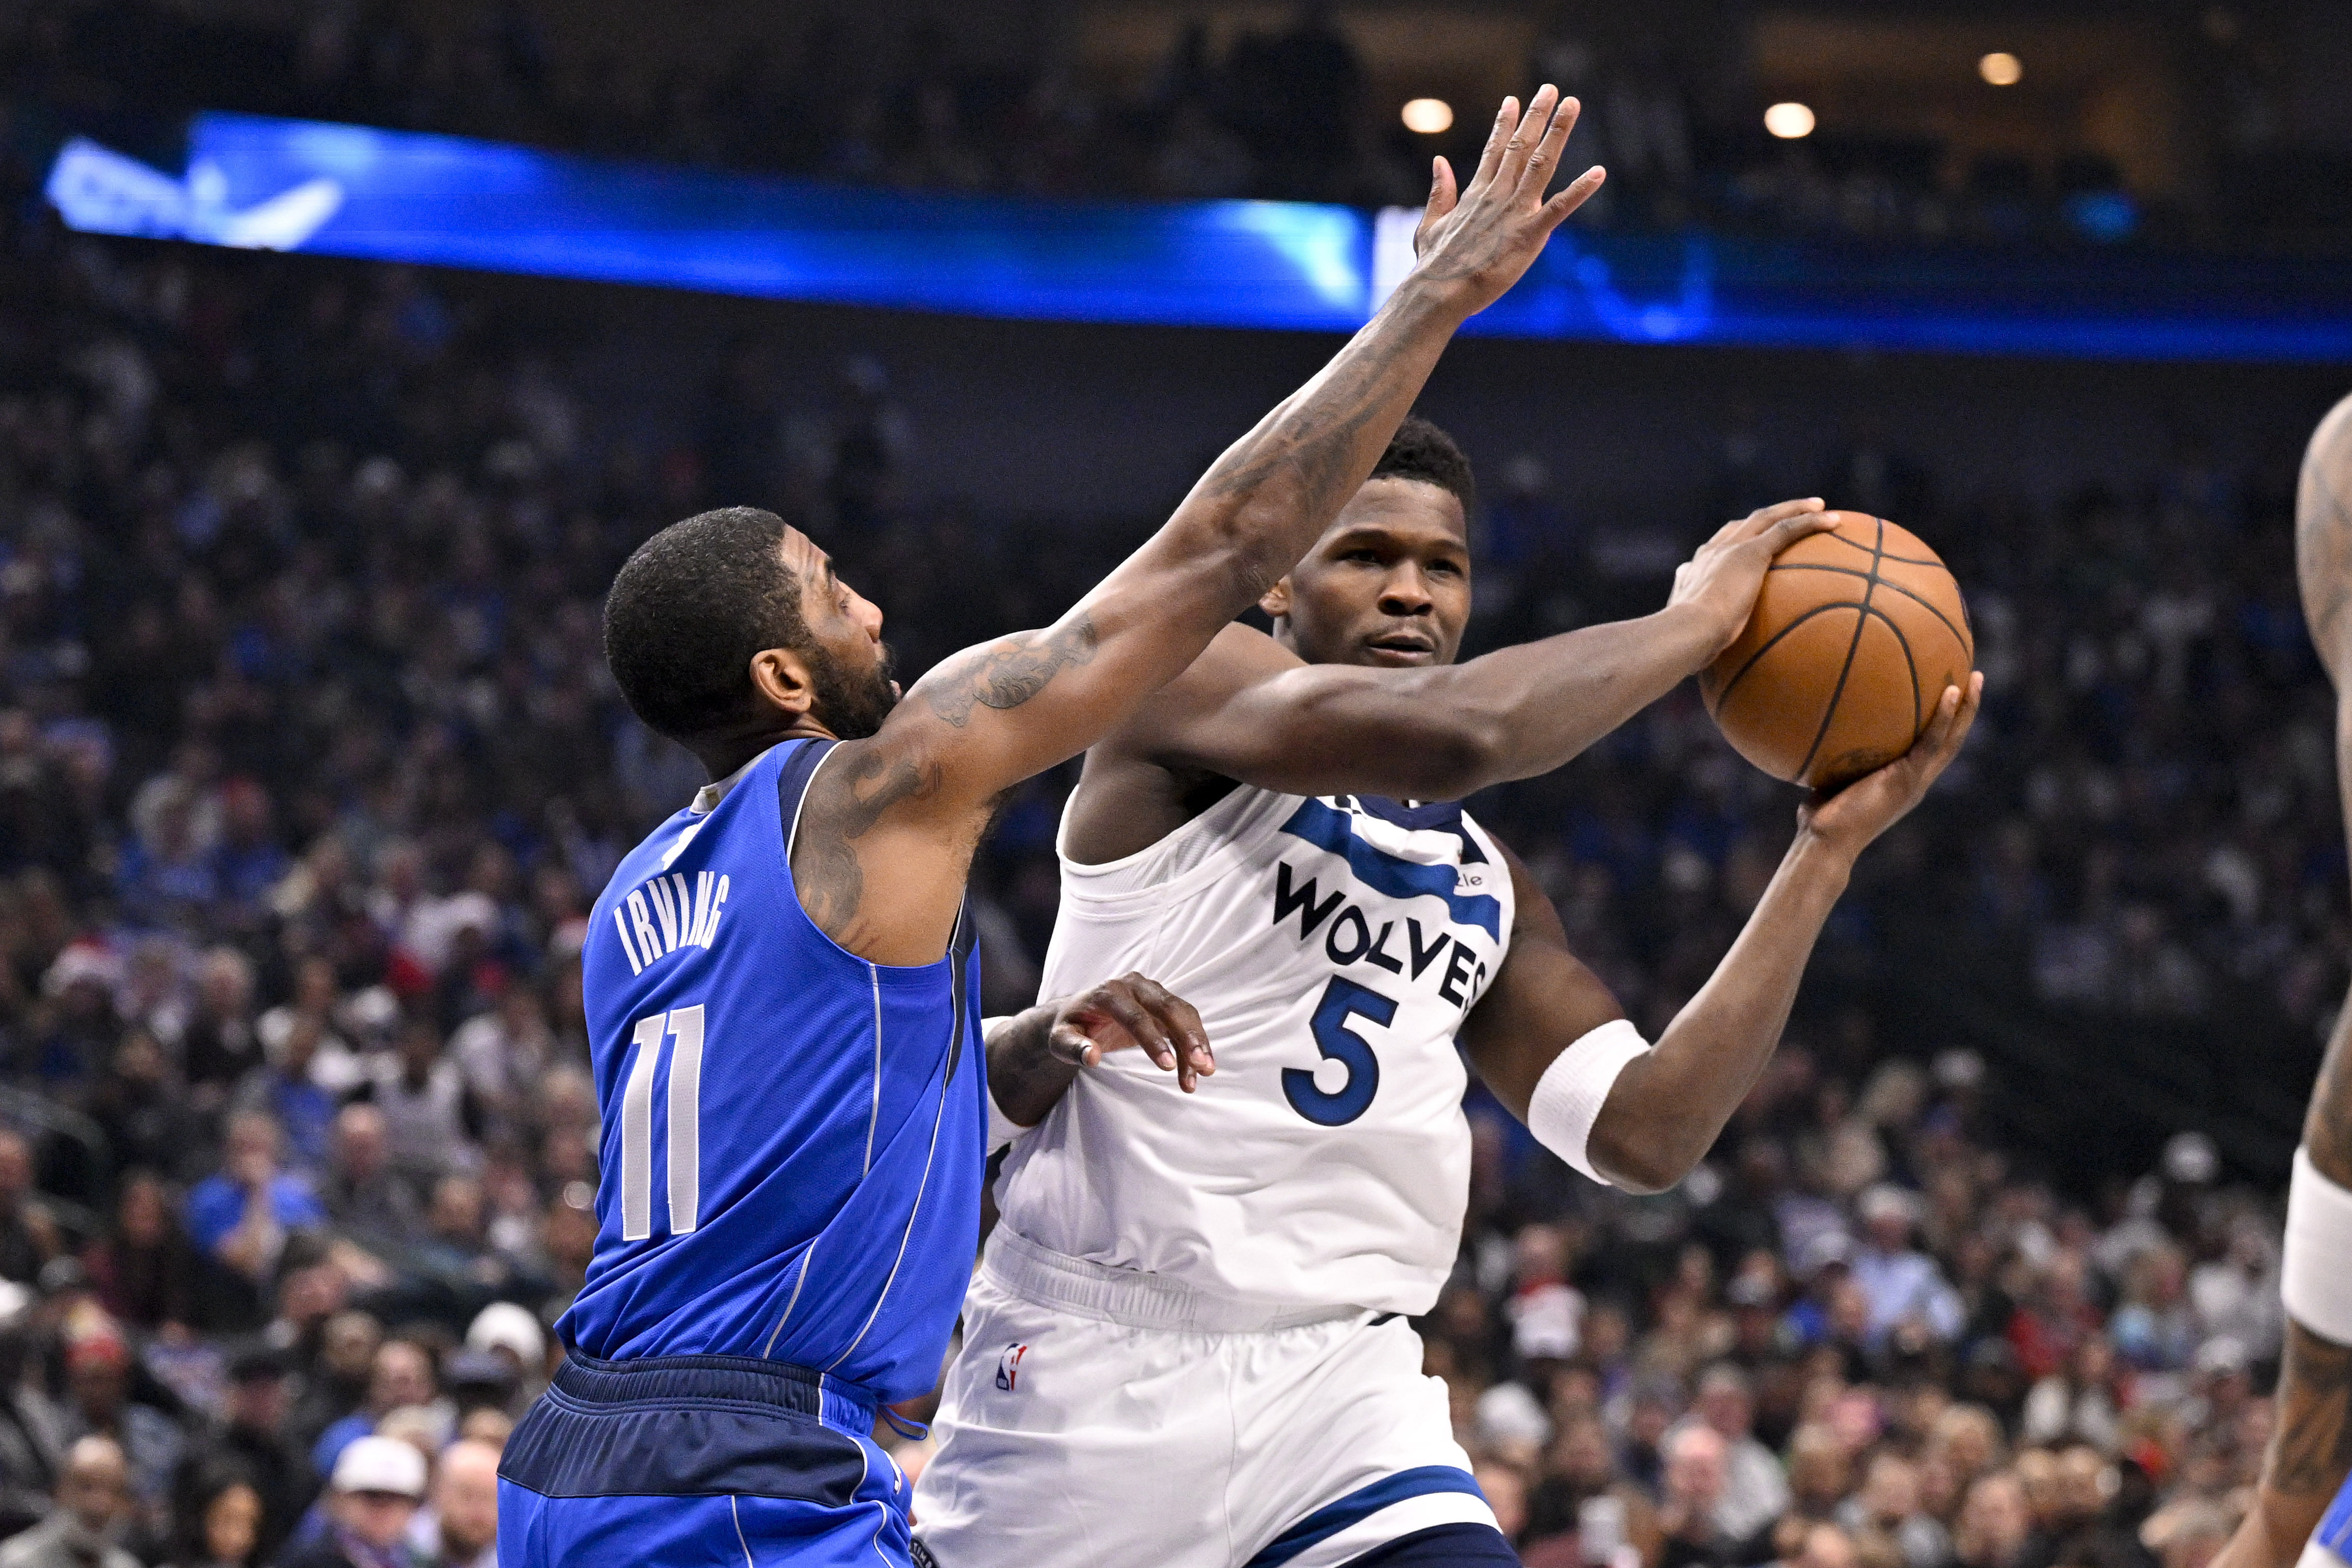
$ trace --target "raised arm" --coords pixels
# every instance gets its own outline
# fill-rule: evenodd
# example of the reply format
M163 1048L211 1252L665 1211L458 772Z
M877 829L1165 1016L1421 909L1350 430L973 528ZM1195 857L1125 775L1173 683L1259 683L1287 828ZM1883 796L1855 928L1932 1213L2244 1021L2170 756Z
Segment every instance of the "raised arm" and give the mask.
M2308 1110L2290 1203L2286 1345L2275 1397L2274 1426L2254 1504L2214 1568L2283 1568L2296 1561L2352 1469L2352 1005L2346 1006L2328 1042ZM2352 832L2352 399L2346 399L2321 423L2305 454L2297 502L2297 563L2304 609L2319 656L2337 693L2336 745L2339 783L2348 831ZM2315 1301L2294 1289L2299 1275Z
M1051 627L971 648L943 662L912 689L871 738L845 742L812 783L793 862L811 916L851 951L881 963L927 962L945 948L970 854L992 802L1007 786L1081 751L1191 661L1302 553L1365 479L1461 321L1497 298L1525 272L1556 226L1601 183L1593 169L1548 201L1543 196L1578 110L1544 87L1522 114L1506 99L1475 177L1457 197L1451 170L1439 160L1417 266L1374 318L1325 369L1227 451L1151 539ZM892 889L887 909L862 897L866 882L883 878Z
M1980 700L1981 676L1972 676L1967 694L1949 687L1927 734L1907 756L1802 810L1800 829L1773 880L1715 974L1646 1051L1626 1028L1597 1034L1623 1015L1604 987L1570 954L1557 913L1515 856L1511 858L1517 908L1511 947L1501 970L1465 1023L1461 1039L1475 1069L1501 1101L1559 1153L1625 1190L1647 1194L1671 1187L1703 1157L1768 1061L1780 1039L1811 950L1861 850L1912 808L1960 748ZM1616 1071L1612 1082L1573 1059L1577 1051L1597 1052ZM1562 1117L1577 1124L1576 1147L1559 1147L1550 1123Z
M1667 606L1647 617L1589 627L1497 651L1464 664L1410 668L1306 663L1267 635L1230 626L1196 664L1154 696L1123 729L1155 765L1211 773L1269 789L1305 795L1360 792L1418 800L1457 800L1491 785L1556 769L1706 665L1745 626L1769 561L1787 545L1828 525L1818 498L1782 503L1727 525L1678 571Z

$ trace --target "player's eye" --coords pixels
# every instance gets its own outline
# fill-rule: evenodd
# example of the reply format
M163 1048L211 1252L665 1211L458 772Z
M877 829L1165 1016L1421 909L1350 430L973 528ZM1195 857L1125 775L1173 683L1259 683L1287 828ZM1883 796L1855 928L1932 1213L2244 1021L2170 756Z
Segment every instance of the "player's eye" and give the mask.
M1340 559L1343 562L1360 563L1380 566L1387 564L1378 551L1369 549L1358 549L1344 553Z
M1438 559L1429 563L1426 570L1433 573L1441 573L1456 576L1463 575L1463 569L1459 563L1446 559Z

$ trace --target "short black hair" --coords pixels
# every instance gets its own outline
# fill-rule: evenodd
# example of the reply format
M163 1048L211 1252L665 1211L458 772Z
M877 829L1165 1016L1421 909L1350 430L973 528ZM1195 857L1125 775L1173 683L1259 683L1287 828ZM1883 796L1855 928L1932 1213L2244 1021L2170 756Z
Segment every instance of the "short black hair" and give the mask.
M622 566L605 600L604 647L611 672L629 706L651 729L681 742L753 715L756 702L749 671L753 655L771 648L806 648L811 638L802 612L800 578L782 559L787 524L772 512L743 506L702 512L665 528L641 545Z
M1432 422L1418 415L1409 415L1399 428L1370 475L1370 478L1394 477L1426 483L1454 494L1461 503L1466 516L1475 508L1475 479L1469 460L1451 435Z

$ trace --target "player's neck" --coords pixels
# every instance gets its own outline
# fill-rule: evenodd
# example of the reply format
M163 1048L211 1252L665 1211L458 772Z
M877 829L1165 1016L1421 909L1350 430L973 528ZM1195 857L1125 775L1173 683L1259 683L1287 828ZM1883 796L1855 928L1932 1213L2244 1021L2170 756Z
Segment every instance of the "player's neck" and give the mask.
M838 738L813 716L802 715L783 723L782 716L737 729L699 737L688 746L713 782L729 778L770 747L789 740L806 738Z

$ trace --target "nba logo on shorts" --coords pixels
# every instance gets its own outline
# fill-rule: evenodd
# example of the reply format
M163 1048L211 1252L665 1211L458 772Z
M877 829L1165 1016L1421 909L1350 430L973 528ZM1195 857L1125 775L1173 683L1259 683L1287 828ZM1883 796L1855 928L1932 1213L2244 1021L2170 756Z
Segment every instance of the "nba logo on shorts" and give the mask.
M1008 1392L1016 1390L1021 1361L1025 1355L1029 1346L1024 1343L1013 1343L1008 1345L1001 1354L995 1375L995 1385L998 1389Z

